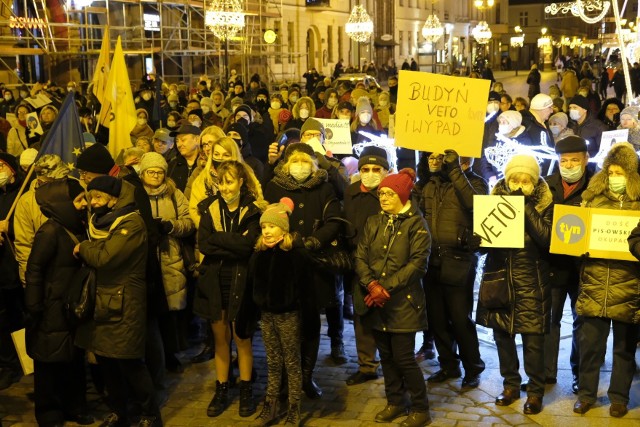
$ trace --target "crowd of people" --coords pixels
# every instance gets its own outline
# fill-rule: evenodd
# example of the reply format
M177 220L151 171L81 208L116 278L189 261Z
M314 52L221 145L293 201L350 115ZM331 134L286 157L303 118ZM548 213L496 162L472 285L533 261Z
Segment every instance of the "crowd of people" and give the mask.
M22 88L15 102L12 91L2 88L5 139L0 158L0 389L9 387L23 375L9 333L26 326L27 351L34 360L35 413L39 426L94 422L87 409L85 368L111 410L100 426L163 426L160 409L167 398L165 372L183 373L179 353L196 344L202 347L191 363L215 359L215 387L206 415L216 418L230 407L229 388L239 387L239 416L248 418L258 412L253 392L256 375L253 338L260 329L267 357L267 395L252 425L267 426L282 418L287 425L301 425L302 396L318 400L324 393L314 374L320 346L322 313L326 314L333 362L345 364L344 318L353 318L359 369L345 380L348 387L377 379L382 367L387 406L374 417L378 423L402 418L401 427L425 426L431 423L427 390L418 361L438 357L440 369L426 380L436 384L462 377L461 392L479 387L484 368L475 323L493 329L504 387L495 404L510 405L526 390L525 414L542 412L545 385L557 383L560 322L567 295L574 313L571 364L576 413L586 413L597 400L598 381L611 323L614 335L613 364L609 393L611 417L626 415L640 325L639 263L549 254L554 203L635 211L640 203L640 178L638 174L639 110L614 99L601 100L584 78L572 94L565 81L545 94L529 90L528 98L511 95L496 81L488 97L483 149L494 148L505 141L550 148L558 155L554 163L524 154L513 155L502 169L483 158L460 157L454 150L421 153L417 165L414 152L372 143L361 131L376 135L387 134L397 101L398 76L389 76L387 91L363 82L333 81L309 69L308 86L282 85L271 93L256 74L246 87L234 72L229 90L204 78L191 90L149 79L136 94L137 123L131 134L131 147L114 160L107 149L108 130L96 125L96 98L79 94L73 84L66 86L79 103L86 147L71 166L55 154L37 155L63 95L53 84ZM524 247L484 249L473 227L474 195L523 196L525 208ZM318 117L349 120L353 144L363 147L358 156L319 152L328 134ZM484 274L503 278L510 292L506 302L480 298L474 322L474 287L481 254L486 254ZM95 305L83 320L70 315L70 289L78 283L95 283ZM603 130L629 128L629 141L608 148L600 171L588 159L598 154ZM43 91L53 102L37 111L44 134L29 134L26 117L33 109L27 98ZM339 272L324 262L340 237L353 263ZM515 335L522 334L526 382L520 377ZM640 227L629 236L630 252L640 258ZM422 331L424 344L415 355L415 337Z

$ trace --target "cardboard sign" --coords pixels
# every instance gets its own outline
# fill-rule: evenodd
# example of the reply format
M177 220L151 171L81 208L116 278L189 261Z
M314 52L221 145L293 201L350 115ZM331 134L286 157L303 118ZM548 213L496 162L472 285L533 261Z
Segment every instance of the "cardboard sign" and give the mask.
M524 248L524 235L525 231L524 224L525 219L524 214L524 196L517 196L474 195L474 204L473 209L474 213L473 232L481 237L481 247L509 248Z
M41 92L36 95L37 96L28 97L24 100L27 102L35 109L38 109L42 107L51 103L52 103L52 101L48 96Z
M400 70L396 113L395 118L394 135L397 146L416 150L442 153L447 149L454 149L462 156L479 158L481 154L485 115L490 84L490 80L448 76L437 74Z
M619 129L615 130L602 132L599 150L595 157L589 161L596 162L599 168L602 168L603 162L610 149L613 144L620 142L628 141L628 137L629 129Z
M34 372L34 365L33 360L27 353L26 348L25 333L26 331L23 327L23 329L10 333L23 371L24 375L28 375Z
M27 134L29 137L33 137L36 135L42 135L44 132L41 126L37 111L27 114L26 119L27 128L26 129Z
M638 261L629 251L627 239L633 229L637 226L640 219L640 212L631 210L624 210L589 208L561 205L555 205L551 241L550 252L564 255L581 256L588 253L590 257L634 261Z
M350 125L348 120L332 119L324 119L318 118L317 120L325 126L325 135L324 148L334 154L346 154L350 155L353 154Z

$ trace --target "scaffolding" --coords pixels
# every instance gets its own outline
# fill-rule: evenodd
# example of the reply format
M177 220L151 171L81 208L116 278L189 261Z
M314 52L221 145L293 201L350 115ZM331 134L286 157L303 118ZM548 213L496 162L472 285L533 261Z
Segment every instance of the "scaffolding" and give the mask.
M11 0L0 0L0 68L4 67L11 71L16 69L10 65L12 57L37 56L44 62L48 77L56 74L56 67L78 68L82 81L90 80L99 54L104 30L109 30L112 51L119 35L133 76L144 75L149 62L165 82L182 82L192 87L202 74L222 81L226 67L235 68L246 81L251 74L258 73L269 83L287 78L281 75L277 77L271 70L271 64L281 61L283 57L303 57L306 53L283 50L284 37L277 37L275 43L269 44L262 38L266 29L278 29L282 21L282 0L242 0L245 17L245 29L226 43L219 40L205 26L205 9L210 1L166 0L157 1L137 0L105 0L92 2L90 6L77 9L73 0L22 0L25 16L18 16ZM229 64L224 63L225 49L228 49Z

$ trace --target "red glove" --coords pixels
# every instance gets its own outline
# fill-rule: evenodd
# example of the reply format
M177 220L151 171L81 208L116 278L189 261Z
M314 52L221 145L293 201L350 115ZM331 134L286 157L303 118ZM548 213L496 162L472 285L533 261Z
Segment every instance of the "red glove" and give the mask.
M365 298L365 303L368 307L375 306L379 307L383 307L386 302L390 300L390 295L384 287L376 280L373 280L367 287L369 294Z

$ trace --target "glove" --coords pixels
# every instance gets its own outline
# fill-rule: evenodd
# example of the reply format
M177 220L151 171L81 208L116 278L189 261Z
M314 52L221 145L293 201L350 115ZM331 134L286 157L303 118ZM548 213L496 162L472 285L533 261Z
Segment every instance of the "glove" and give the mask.
M331 166L331 164L324 155L318 152L315 152L315 153L319 167L325 170L329 170Z
M376 280L373 280L367 287L369 294L365 298L365 303L370 307L374 305L378 307L382 307L386 302L390 300L390 295L384 287Z
M449 149L445 150L443 159L442 170L448 173L455 169L460 167L459 158L458 153L454 150Z
M316 238L312 236L304 238L303 237L304 246L307 250L314 251L320 249L321 245L320 241Z
M166 235L170 234L173 229L173 225L171 221L162 220L161 218L156 218L155 220L158 231L161 235Z
M514 196L524 196L526 197L524 193L521 188L518 188L518 189L509 193L509 195Z
M480 247L482 240L482 238L476 233L474 233L467 236L466 241L464 245L466 248L472 252L476 252Z

